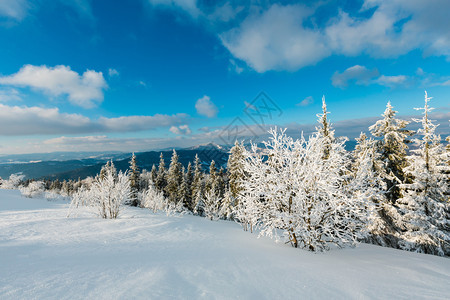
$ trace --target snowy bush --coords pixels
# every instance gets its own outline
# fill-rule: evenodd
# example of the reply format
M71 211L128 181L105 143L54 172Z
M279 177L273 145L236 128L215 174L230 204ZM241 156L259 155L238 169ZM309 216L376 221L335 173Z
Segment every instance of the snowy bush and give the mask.
M186 212L182 201L173 202L166 198L163 193L157 190L154 183L150 180L148 184L148 188L140 194L140 202L142 208L147 208L151 210L156 213L156 212L161 211L166 213L166 215L171 215L175 214L180 213L182 214Z
M241 194L242 204L237 211L237 217L249 224L251 228L256 226L261 229L260 234L278 238L278 229L282 230L283 234L294 247L299 247L314 251L328 250L331 244L341 247L354 244L362 235L368 220L366 204L363 200L349 196L344 187L347 183L343 175L347 172L346 168L349 164L349 158L344 149L344 142L331 142L318 134L313 135L307 140L302 136L300 140L295 140L285 135L285 130L272 129L270 141L264 143L265 149L259 149L256 144L251 145L251 150L245 150L244 170L249 176L243 183L244 188ZM324 148L328 157L324 158Z
M204 204L204 211L205 217L211 220L218 220L220 217L220 206L221 200L213 191L209 191L205 193Z
M158 191L152 181L150 179L148 186L148 187L141 195L141 207L150 209L154 212L161 211L165 210L165 209L167 205L167 201L164 196L163 193Z
M18 188L25 176L21 174L17 173L18 174L11 174L9 178L10 179L4 180L6 179L2 179L0 186L3 189L14 189Z
M120 172L117 174L113 164L111 163L106 165L95 179L90 188L86 188L82 187L76 192L72 196L71 208L75 208L81 206L86 206L95 208L99 216L103 218L116 218L119 214L121 206L127 201L129 200L130 194L130 182L126 173Z
M40 181L33 181L29 183L28 186L22 186L19 188L22 195L29 198L33 198L38 197L43 195L45 189L44 188L44 182Z

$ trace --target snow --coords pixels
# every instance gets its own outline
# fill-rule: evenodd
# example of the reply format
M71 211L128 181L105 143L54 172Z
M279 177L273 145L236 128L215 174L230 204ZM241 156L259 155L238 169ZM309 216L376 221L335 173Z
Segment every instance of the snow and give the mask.
M238 224L226 221L213 222L204 218L188 215L167 217L163 214L155 214L146 209L128 208L122 211L118 219L100 219L86 209L80 209L77 217L67 218L68 204L63 202L50 202L44 199L23 198L17 190L0 190L0 299L104 299L138 298L223 299L289 299L308 298L321 299L376 298L380 299L401 298L447 299L450 292L450 260L446 258L409 252L369 245L360 245L356 248L331 251L317 254L293 248L243 231Z

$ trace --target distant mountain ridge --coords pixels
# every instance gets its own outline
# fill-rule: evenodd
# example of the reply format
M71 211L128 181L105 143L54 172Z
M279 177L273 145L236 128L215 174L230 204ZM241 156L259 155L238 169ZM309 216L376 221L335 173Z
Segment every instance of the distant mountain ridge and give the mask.
M112 160L118 170L127 171L132 153L112 152L57 152L53 153L12 155L0 156L0 177L6 178L15 173L22 173L26 179L43 179L76 180L79 178L83 179L89 176L94 176L100 172L101 168L107 161ZM189 162L193 162L196 154L198 154L203 166L203 169L207 171L212 160L214 160L218 168L222 167L225 168L228 160L230 146L224 146L213 143L209 143L180 149L175 149L179 156L179 161L186 168ZM160 156L162 152L167 169L174 149L167 148L161 151L149 151L136 153L136 158L138 166L141 170L151 170L153 164L159 166ZM356 143L353 141L346 142L346 148L350 151L354 149Z
M54 179L64 180L84 178L98 174L101 168L108 160L112 160L118 170L124 171L128 169L131 153L112 152L106 153L72 152L68 153L61 152L53 153L3 156L0 160L0 177L7 178L11 174L18 173L22 173L26 179ZM182 149L177 149L180 163L187 168L188 162L193 162L197 153L205 170L214 159L218 167L226 167L229 148L211 143ZM173 149L161 151L152 151L136 153L137 164L141 170L145 169L150 171L154 163L157 167L160 160L160 154L163 154L166 167L169 167ZM58 160L65 156L71 158L67 160ZM77 156L80 159L72 159ZM49 159L44 161L45 158Z

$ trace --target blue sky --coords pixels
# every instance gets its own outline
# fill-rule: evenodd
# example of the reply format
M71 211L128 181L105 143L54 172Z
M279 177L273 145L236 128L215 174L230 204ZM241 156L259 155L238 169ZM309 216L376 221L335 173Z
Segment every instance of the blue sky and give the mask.
M424 89L433 97L434 117L440 124L440 133L448 134L450 114L450 20L447 14L450 9L450 2L445 0L343 1L239 1L152 0L108 1L69 0L0 0L0 154L64 151L137 151L194 145L212 141L223 144L230 140L230 128L238 126L241 137L262 137L268 126L275 125L288 128L293 135L312 131L324 94L338 135L355 136L374 122L383 113L387 100L391 101L401 117L409 118L417 113L412 108L422 106ZM264 101L275 109L270 117L261 107ZM254 107L259 108L260 117L250 116ZM257 98L263 91L271 100Z

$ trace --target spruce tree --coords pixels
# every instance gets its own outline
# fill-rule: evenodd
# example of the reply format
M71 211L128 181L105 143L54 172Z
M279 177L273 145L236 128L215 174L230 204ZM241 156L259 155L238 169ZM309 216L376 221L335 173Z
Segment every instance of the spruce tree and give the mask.
M165 189L168 198L170 202L174 203L178 202L179 192L180 187L182 182L182 176L181 165L178 155L174 149L173 152L167 176L167 185Z
M167 185L167 180L166 175L167 177L164 158L162 152L160 155L160 162L158 168L155 185L158 191L164 193L166 185Z
M398 221L405 231L402 236L403 240L400 244L401 248L418 252L441 255L450 255L450 240L449 200L446 194L448 189L448 174L449 168L445 159L445 150L441 142L440 136L435 133L436 127L429 118L429 113L434 109L428 106L430 99L425 91L425 106L415 110L423 110L423 119L413 119L416 123L421 123L422 127L416 132L422 137L412 140L419 147L411 151L411 155L408 156L409 166L405 168L405 173L411 177L414 182L402 185L404 197L398 199L398 204L402 213L402 219Z
M196 203L196 199L199 197L199 190L201 194L202 193L203 193L202 183L203 179L203 175L201 163L199 158L197 154L196 154L194 162L194 172L192 186L192 198ZM204 196L202 195L200 195L200 196Z
M182 187L181 188L181 192L180 192L183 196L183 198L184 206L191 211L193 211L192 189L193 177L194 177L192 169L192 165L189 161L188 166L186 172L183 177Z
M152 168L150 172L150 178L153 184L155 184L157 179L158 172L157 168L154 163L152 166Z
M395 204L396 200L401 197L401 192L400 185L406 182L406 177L404 173L404 169L407 165L406 156L406 152L408 148L407 143L407 137L413 133L405 129L409 122L395 118L397 112L393 110L393 106L388 101L385 112L382 114L383 118L368 128L374 136L381 139L377 141L376 146L377 151L380 155L379 160L382 162L384 171L380 174L385 182L387 190L386 195L387 199L392 203Z
M138 206L139 202L138 195L140 187L140 172L136 162L136 156L133 152L130 162L130 170L129 174L130 186L130 192L131 190L130 197L131 202L130 205L133 206Z
M243 162L244 158L243 154L244 146L236 140L234 146L230 150L230 154L227 165L227 170L229 182L229 188L231 195L234 199L238 199L240 194L243 189L242 184L245 176L244 173Z
M323 95L322 100L322 114L317 115L320 126L316 127L319 137L322 137L324 142L323 153L323 159L328 159L330 155L331 148L331 144L335 141L334 134L334 130L332 130L331 124L328 120L327 116L329 113L327 110L327 106L325 101L325 97Z

